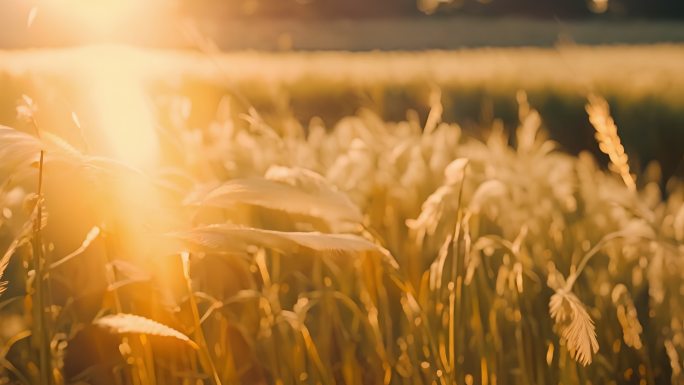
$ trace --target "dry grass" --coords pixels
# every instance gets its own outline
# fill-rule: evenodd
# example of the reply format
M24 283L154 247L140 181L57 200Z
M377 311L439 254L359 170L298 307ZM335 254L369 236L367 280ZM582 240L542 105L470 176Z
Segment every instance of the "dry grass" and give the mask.
M542 117L520 93L519 126L513 139L494 121L484 141L467 136L457 124L443 122L437 96L427 125L410 113L405 121L391 123L366 110L329 128L315 120L307 128L291 120L279 128L268 124L254 111L239 122L221 107L209 127L192 128L183 112L162 130L157 163L138 167L91 152L87 143L65 141L41 124L41 110L24 105L20 111L37 132L0 127L0 166L4 182L0 190L1 238L8 251L0 262L4 280L11 280L0 305L2 377L16 383L167 384L212 383L410 384L617 383L681 383L681 358L684 351L684 310L681 303L684 208L684 184L672 179L662 192L656 171L633 178L607 107L600 99L590 99L588 111L603 150L608 153L621 179L599 168L590 155L572 156L557 150L541 128Z

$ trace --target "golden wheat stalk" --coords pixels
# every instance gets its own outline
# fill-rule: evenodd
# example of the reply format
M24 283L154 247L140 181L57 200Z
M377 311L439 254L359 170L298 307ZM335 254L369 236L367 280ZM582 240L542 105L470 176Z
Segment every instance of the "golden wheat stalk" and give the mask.
M636 191L636 183L634 177L630 172L628 161L628 157L624 149L617 131L617 127L613 119L610 114L609 105L605 99L591 93L588 97L589 102L586 107L590 122L596 130L595 137L599 145L600 150L608 156L611 162L609 168L620 176L630 191Z
M640 337L643 329L638 319L637 311L627 288L624 284L619 284L614 287L611 297L616 307L618 320L623 330L623 341L629 346L635 349L641 349L643 345Z
M137 315L120 313L102 317L93 322L96 325L117 334L139 334L156 336L173 338L189 344L192 348L197 348L196 344L188 337L184 334L170 327L153 320Z

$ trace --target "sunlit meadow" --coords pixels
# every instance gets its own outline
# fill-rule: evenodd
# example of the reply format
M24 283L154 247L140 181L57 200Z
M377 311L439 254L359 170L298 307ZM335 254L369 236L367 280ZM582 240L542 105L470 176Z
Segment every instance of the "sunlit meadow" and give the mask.
M183 24L193 50L167 50L98 43L80 47L9 50L0 53L0 384L326 384L684 384L684 185L681 179L684 48L676 44L594 47L562 44L554 48L509 48L414 52L221 52L207 36ZM26 7L18 35L38 27L42 17L103 37L142 11L131 1L91 3L76 0Z

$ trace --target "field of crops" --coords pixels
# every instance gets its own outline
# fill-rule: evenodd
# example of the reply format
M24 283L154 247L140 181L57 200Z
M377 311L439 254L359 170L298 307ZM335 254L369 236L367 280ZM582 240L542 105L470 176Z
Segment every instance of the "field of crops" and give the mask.
M556 384L679 384L684 382L684 184L681 179L684 142L684 48L667 46L531 48L412 53L214 53L209 47L201 54L106 47L0 52L0 272L5 283L0 299L0 383L39 384Z
M281 129L284 122L296 121L306 127L313 118L319 118L329 127L363 109L373 111L384 120L394 122L406 120L408 110L415 110L423 122L427 116L435 90L440 90L445 121L458 123L464 130L478 137L497 119L511 132L518 123L516 92L525 89L533 106L542 113L545 128L564 150L574 154L588 149L605 162L596 145L584 108L587 93L596 92L609 101L625 147L632 156L633 166L640 172L650 160L659 160L665 176L683 175L684 139L684 77L679 66L684 60L684 48L680 45L653 45L649 46L563 46L551 49L535 48L496 48L454 51L348 53L344 52L276 53L245 52L224 54L153 51L120 47L89 47L57 50L9 51L0 54L0 124L16 125L15 102L25 93L41 104L41 114L51 122L51 129L74 141L70 112L78 114L86 132L103 125L95 100L103 100L119 109L140 109L140 106L120 106L123 92L151 95L151 106L137 115L157 115L151 119L169 124L180 104L186 106L187 124L192 128L206 127L216 116L217 107L222 101L230 103L231 115L241 124L239 117L252 105L270 126ZM95 141L103 135L95 132L90 140ZM129 84L128 91L122 89L123 83Z

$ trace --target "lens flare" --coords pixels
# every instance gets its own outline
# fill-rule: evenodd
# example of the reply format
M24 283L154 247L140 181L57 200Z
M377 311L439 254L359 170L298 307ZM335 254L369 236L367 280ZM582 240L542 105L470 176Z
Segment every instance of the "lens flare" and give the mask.
M141 13L147 8L146 1L123 0L52 0L43 5L48 11L66 22L77 25L89 33L99 34L112 32L119 28L123 28L132 17Z

